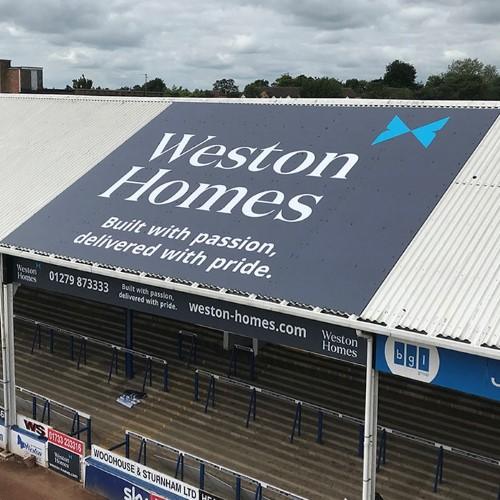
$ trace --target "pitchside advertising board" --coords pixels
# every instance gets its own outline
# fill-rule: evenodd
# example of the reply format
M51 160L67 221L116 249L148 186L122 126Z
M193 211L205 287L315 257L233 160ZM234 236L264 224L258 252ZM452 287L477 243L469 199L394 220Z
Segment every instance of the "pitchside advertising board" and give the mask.
M202 297L147 285L140 285L116 279L54 266L39 262L15 258L10 261L13 281L25 285L80 297L161 316L245 335L269 342L302 349L361 365L366 365L366 339L357 336L354 330L305 319L298 317Z
M382 336L377 336L376 345L376 369L382 372L390 373L415 380L444 387L495 400L500 401L500 361L451 350L430 346L415 342L405 342Z
M0 406L0 448L5 449L7 445L7 429L4 424L5 424L5 413L4 409Z
M53 470L67 477L76 481L81 481L81 476L82 458L84 454L85 446L83 442L58 431L50 427L47 431L48 442L47 449L48 468Z
M352 313L359 315L499 114L499 110L445 108L267 105L175 102L3 240L7 244L110 265Z
M90 458L86 458L85 486L90 489L112 500L202 500L204 492L195 487L129 459L94 445L93 444Z
M45 467L47 467L47 439L39 436L39 435L25 430L16 426L10 429L9 442L9 447L11 452L21 457L34 456L38 465Z

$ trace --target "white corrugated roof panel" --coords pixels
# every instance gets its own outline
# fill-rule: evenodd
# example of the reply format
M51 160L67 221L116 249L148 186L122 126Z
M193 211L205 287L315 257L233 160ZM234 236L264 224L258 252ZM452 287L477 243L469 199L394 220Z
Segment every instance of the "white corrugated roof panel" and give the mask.
M431 336L442 336L468 342L474 345L486 345L500 348L500 117L482 141L363 312L362 317L371 321L384 323L390 326L421 331Z
M20 96L0 95L0 176L1 180L0 211L1 215L0 240L35 213L94 166L169 105L169 101L156 99L99 99L46 96L42 97L24 95Z

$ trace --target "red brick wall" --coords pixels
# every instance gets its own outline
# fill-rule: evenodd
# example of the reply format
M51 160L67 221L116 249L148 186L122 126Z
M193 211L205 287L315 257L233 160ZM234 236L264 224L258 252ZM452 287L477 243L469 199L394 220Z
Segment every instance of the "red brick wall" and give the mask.
M6 73L4 92L11 93L19 93L20 91L19 85L20 69L16 68L9 68Z

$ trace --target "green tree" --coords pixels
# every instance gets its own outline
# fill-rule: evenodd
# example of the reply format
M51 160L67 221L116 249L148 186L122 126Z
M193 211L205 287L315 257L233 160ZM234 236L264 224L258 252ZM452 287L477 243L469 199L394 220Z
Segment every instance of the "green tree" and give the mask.
M238 87L235 83L234 79L222 79L216 80L213 84L213 91L215 95L225 97L239 97L240 93Z
M93 85L93 81L91 79L87 79L83 73L80 78L72 80L72 88L75 89L92 89Z
M361 80L354 78L346 80L344 86L351 89L357 93L361 93L365 91L368 84L369 83L365 80Z
M427 81L419 96L425 99L453 99L457 100L496 99L500 98L500 77L495 66L490 65L486 65L477 59L466 58L465 59L453 61L448 67L447 71L439 75L431 75Z
M142 87L142 89L147 91L148 92L157 92L161 93L165 92L167 88L165 83L163 79L157 77L153 79L146 82Z
M416 70L414 66L408 63L399 60L395 60L386 66L386 70L383 79L384 84L390 87L403 88L414 88L416 84Z
M272 86L288 87L295 86L295 78L293 78L289 73L285 73L280 76L280 77L276 78L275 82L273 82Z
M267 80L259 79L246 85L244 89L243 93L245 97L252 98L259 97L263 89L269 86L269 81Z

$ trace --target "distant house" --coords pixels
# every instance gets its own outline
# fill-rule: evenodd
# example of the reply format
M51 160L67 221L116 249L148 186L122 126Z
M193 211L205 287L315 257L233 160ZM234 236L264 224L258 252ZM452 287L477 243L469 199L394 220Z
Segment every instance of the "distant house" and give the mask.
M43 88L43 68L39 67L26 67L22 66L18 67L11 67L11 60L0 59L0 93L17 93L41 91Z
M286 97L296 98L300 97L300 87L281 87L275 86L277 87L263 87L260 94L260 98L288 98Z

